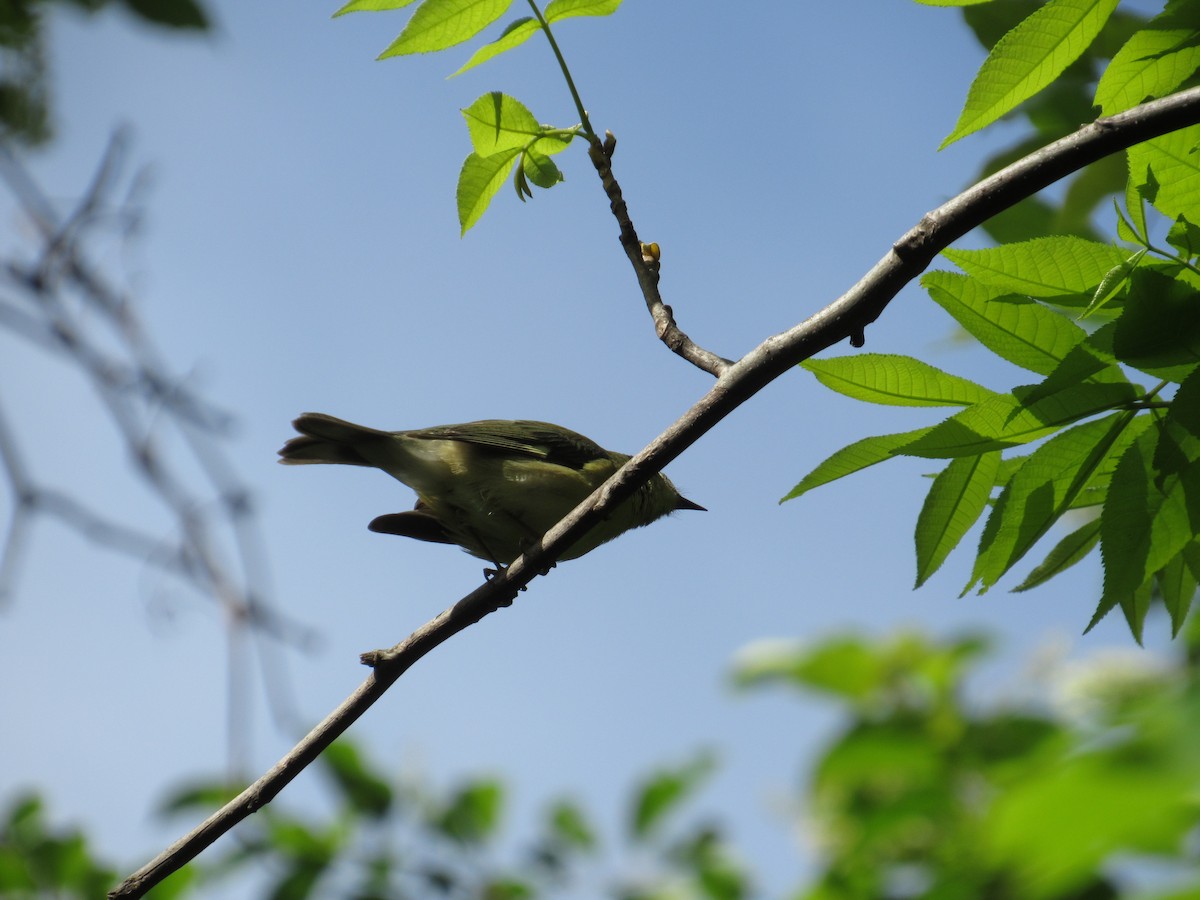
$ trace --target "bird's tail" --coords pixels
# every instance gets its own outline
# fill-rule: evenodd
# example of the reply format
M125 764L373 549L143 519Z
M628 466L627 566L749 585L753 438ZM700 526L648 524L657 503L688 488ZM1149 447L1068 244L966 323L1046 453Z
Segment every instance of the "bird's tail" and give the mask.
M284 464L309 464L313 463L373 466L361 453L360 447L363 443L389 437L389 433L357 425L325 414L313 413L303 413L291 423L301 435L290 440L279 450L280 462Z

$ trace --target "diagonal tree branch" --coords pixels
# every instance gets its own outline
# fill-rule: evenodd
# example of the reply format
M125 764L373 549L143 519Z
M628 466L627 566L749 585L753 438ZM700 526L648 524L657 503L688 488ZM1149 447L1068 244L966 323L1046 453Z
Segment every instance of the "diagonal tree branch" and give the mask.
M611 509L743 403L791 367L841 340L860 336L904 286L928 266L936 254L990 217L1080 168L1132 145L1200 122L1200 88L1194 88L1097 121L994 174L921 218L858 283L827 307L783 333L770 337L737 362L719 369L717 381L697 403L543 537L535 548L394 647L364 654L362 660L374 669L363 684L272 768L227 805L128 878L111 893L110 898L139 897L271 799L355 721L416 661L453 635L512 602L518 591L552 566L554 561Z

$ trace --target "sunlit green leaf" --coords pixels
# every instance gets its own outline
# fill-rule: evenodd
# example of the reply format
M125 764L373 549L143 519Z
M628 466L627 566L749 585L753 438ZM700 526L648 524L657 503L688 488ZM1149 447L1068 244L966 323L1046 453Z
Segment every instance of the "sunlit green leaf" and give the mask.
M333 14L334 18L351 12L362 11L387 11L402 8L411 4L416 0L351 0Z
M1084 52L1100 32L1108 18L1116 8L1118 0L1051 0L1010 31L993 47L970 88L965 106L953 131L942 143L941 148L986 126L1047 86Z
M1110 457L1119 457L1145 426L1146 420L1138 420L1132 412L1124 412L1075 426L1057 435L1034 451L1007 485L996 503L985 527L972 577L972 584L979 583L984 591L992 586L1040 540L1067 510L1098 468Z
M1042 584L1071 567L1084 558L1098 545L1100 538L1100 519L1096 516L1064 537L1013 591L1019 592L1031 589Z
M837 451L821 463L802 479L780 502L796 498L810 490L894 457L898 449L911 443L928 432L930 428L922 428L907 432L869 437L853 443Z
M999 395L968 408L935 426L926 434L895 452L905 455L936 458L945 458L975 454L1022 444L1047 436L1065 425L1128 403L1136 397L1136 390L1129 384L1095 384L1083 383L1026 405L1012 395Z
M1182 214L1192 221L1200 221L1200 134L1200 125L1193 125L1135 145L1128 150L1130 178L1137 185L1150 185L1145 192L1148 200L1161 212L1172 221Z
M439 51L466 41L500 18L511 5L512 0L423 0L401 33L380 55L380 59L401 55Z
M966 272L989 286L1029 296L1048 299L1093 292L1108 272L1125 261L1129 253L1117 247L1070 236L1051 236L1002 246L973 250L947 249L942 253Z
M568 18L582 16L600 17L612 14L620 7L622 0L553 0L545 7L544 16L550 24Z
M968 276L944 271L926 273L921 280L933 300L943 307L968 332L994 353L1020 367L1048 376L1063 360L1071 349L1086 337L1086 332L1064 315L1028 299L997 288L991 288Z
M910 406L965 406L986 399L996 393L966 379L946 373L926 363L908 356L866 353L857 355L825 359L811 359L801 363L802 367L813 373L826 387L859 400L887 405Z
M479 219L486 210L492 199L507 179L519 155L519 150L512 149L485 157L472 153L465 160L459 178L456 195L461 232L465 234Z
M1189 23L1178 13L1166 12L1155 18L1148 27L1135 33L1114 56L1099 80L1094 101L1106 116L1128 109L1146 100L1165 96L1180 87L1200 65L1200 30L1195 26L1197 10L1194 4L1187 11L1194 19Z
M488 157L504 151L522 149L543 132L542 127L529 109L517 99L499 92L491 92L478 98L469 106L461 111L468 128L473 148L479 156Z
M525 17L515 20L507 26L499 38L479 48L451 77L456 76L524 43L541 29L540 23L532 17Z
M1000 453L992 452L952 460L934 480L917 520L915 539L917 559L916 587L920 587L940 566L985 509L1000 465Z

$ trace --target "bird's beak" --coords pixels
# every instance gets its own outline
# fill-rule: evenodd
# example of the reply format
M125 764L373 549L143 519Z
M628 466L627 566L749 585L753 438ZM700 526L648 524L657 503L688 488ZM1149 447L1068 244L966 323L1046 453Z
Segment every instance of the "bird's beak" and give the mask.
M705 507L691 501L684 497L680 496L675 506L675 510L687 510L708 511Z

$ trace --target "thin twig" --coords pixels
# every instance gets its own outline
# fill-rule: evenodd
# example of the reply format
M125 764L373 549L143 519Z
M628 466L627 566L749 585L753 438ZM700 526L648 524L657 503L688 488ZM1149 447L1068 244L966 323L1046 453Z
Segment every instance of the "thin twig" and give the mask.
M695 405L547 533L536 546L496 576L392 648L363 654L363 662L375 668L363 684L270 770L229 803L111 891L110 898L137 898L195 857L229 829L275 797L319 753L346 730L416 661L453 635L514 600L518 591L541 573L608 512L750 397L789 369L823 349L862 332L907 283L922 273L936 254L989 218L1076 170L1129 146L1200 122L1200 88L1195 88L1093 123L998 172L923 217L859 282L832 304L790 330L770 338L721 373L715 384Z
M647 261L620 187L612 172L611 158L615 140L608 132L606 144L593 139L589 146L589 156L595 167L610 203L610 208L620 227L619 240L634 270L648 310L653 318L657 335L672 351L706 372L718 377L733 363L693 342L676 324L671 307L663 302L658 288L659 272L657 261L652 264Z

